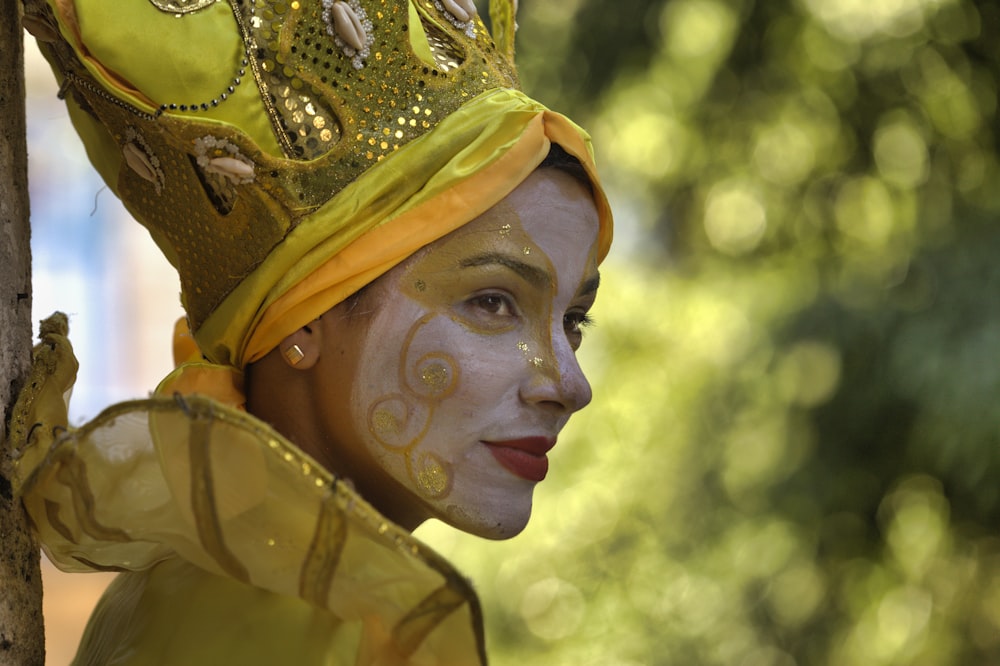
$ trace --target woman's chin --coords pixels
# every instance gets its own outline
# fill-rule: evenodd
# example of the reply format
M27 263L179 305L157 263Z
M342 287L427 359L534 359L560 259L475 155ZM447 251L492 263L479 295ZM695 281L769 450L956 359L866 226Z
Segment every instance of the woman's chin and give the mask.
M480 513L470 513L469 508L454 505L447 507L444 514L437 517L454 528L479 537L492 540L503 540L513 538L522 532L527 525L531 512L531 503L524 507L515 507L507 506L501 511L484 511Z

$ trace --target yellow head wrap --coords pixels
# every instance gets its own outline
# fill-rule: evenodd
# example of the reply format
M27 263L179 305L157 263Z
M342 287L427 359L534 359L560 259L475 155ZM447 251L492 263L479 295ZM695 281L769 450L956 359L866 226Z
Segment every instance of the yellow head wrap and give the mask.
M208 363L191 363L165 383L172 390L201 391L238 404L240 398L213 378L224 368L228 374L263 356L287 336L424 246L475 218L512 191L544 158L553 142L580 160L592 181L601 224L599 256L603 258L611 241L611 215L594 167L589 138L578 126L518 92L513 60L513 0L490 3L496 42L466 2L427 0L76 0L30 0L26 6L32 26L71 100L71 114L95 166L180 272L183 302L195 343ZM136 50L133 41L150 34L148 48Z

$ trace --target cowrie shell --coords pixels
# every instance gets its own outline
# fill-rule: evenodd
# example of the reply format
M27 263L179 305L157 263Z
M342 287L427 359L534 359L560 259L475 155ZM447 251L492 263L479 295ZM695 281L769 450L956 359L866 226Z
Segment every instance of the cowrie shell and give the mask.
M128 143L123 146L123 155L126 163L137 175L150 182L155 184L159 184L156 170L151 163L145 152L138 146L133 143Z
M254 166L235 158L227 157L218 157L209 160L206 170L210 172L217 173L226 177L236 182L242 182L253 179L254 175Z
M338 36L346 43L357 51L363 50L366 44L367 38L364 28L359 18L354 11L346 2L340 1L334 3L330 9Z
M445 9L461 22L466 22L477 15L477 9L473 0L440 0Z

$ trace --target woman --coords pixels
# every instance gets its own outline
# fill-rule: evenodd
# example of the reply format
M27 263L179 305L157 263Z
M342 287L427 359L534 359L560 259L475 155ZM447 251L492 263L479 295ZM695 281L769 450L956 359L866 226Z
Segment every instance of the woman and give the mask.
M512 60L513 5L499 2L491 9L497 40L492 41L470 2L351 1L77 0L26 5L26 24L44 46L94 164L179 270L190 332L180 329L175 350L182 362L150 399L115 406L81 429L66 433L63 394L72 385L74 361L58 317L44 325L32 381L19 400L10 431L20 456L19 490L52 560L67 570L122 570L95 612L76 659L79 664L203 663L474 664L486 661L478 601L466 580L408 533L429 516L482 536L504 539L521 531L529 516L533 488L547 473L547 452L570 415L591 399L575 356L610 239L611 220L583 130L517 92ZM235 68L222 87L217 80L224 63ZM156 40L136 47L139 29Z

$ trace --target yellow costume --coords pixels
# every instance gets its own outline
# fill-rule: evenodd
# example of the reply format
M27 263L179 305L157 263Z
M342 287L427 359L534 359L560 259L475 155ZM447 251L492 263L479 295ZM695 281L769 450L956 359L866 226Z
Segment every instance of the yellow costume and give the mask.
M97 169L178 269L191 337L180 331L181 364L151 399L116 405L82 428L68 431L64 398L73 384L76 366L60 316L45 322L32 377L12 415L11 436L18 462L17 487L51 559L64 570L122 570L91 619L77 664L227 663L378 664L479 664L487 661L479 605L470 584L434 553L377 513L364 500L263 422L242 411L242 370L295 331L410 255L492 207L538 166L554 142L579 159L590 176L601 224L599 252L603 259L611 240L611 220L584 131L518 92L513 61L514 2L491 5L494 41L467 0L29 0L25 19L62 83L75 124Z

